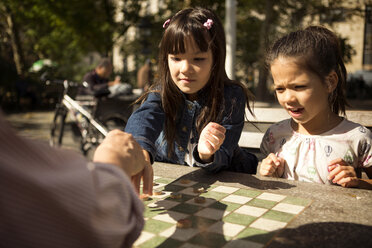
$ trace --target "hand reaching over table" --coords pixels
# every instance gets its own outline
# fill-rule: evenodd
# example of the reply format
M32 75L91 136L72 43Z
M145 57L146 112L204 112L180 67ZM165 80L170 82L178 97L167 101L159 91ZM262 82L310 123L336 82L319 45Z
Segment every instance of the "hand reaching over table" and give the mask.
M199 158L205 162L210 162L213 160L213 156L215 152L219 150L220 146L224 143L226 129L222 126L216 123L210 121L202 131L199 139L198 148Z

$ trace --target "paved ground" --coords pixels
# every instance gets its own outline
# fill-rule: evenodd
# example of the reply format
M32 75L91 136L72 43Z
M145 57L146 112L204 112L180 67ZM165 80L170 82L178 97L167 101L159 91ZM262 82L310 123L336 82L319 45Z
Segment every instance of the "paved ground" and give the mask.
M49 143L50 131L50 126L52 122L53 118L53 111L48 111L44 112L31 112L12 114L7 115L6 118L15 129L23 136L44 141ZM75 141L72 134L71 129L67 124L63 142L63 147L75 150L80 152L79 148L79 144L77 140Z

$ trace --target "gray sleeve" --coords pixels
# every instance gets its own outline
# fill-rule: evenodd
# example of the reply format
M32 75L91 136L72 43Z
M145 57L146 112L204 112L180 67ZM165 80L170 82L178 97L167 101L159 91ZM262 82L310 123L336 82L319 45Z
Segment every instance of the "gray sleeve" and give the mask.
M265 157L271 153L270 148L269 141L271 133L271 129L269 129L271 128L267 129L262 139L260 146L260 150L261 152Z
M144 225L143 214L143 205L136 195L127 176L118 168L112 165L88 163L86 159L80 155L70 151L51 148L45 143L27 139L17 136L2 122L0 117L0 235L0 244L4 244L8 247L53 247L57 248L98 247L130 247L140 233Z
M115 239L117 243L121 243L121 247L130 247L139 236L144 225L143 212L144 208L142 203L136 194L128 177L118 168L111 165L97 163L95 164L91 163L87 165L92 171L93 182L95 188L95 192L97 196L97 210L94 215L94 227L98 233L104 234L105 233L110 234L101 238L104 243L103 247L117 247L113 244Z

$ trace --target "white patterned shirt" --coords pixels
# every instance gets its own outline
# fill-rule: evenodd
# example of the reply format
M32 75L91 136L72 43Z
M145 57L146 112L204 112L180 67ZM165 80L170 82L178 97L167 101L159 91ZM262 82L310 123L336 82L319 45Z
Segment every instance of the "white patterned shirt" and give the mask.
M327 178L328 174L328 166L329 162L337 158L341 158L355 168L370 167L372 164L372 151L371 147L372 141L372 132L365 127L345 119L341 123L331 130L319 135L306 135L295 132L290 125L292 119L286 119L271 126L266 132L261 144L261 152L266 156L270 153L276 154L280 157L284 158L286 162L283 177L287 179L330 184Z

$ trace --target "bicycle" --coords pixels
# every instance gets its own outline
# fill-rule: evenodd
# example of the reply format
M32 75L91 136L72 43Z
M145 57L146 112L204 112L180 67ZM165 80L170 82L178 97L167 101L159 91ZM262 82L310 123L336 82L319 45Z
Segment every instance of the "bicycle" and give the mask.
M88 153L100 144L109 131L116 128L124 129L128 119L133 110L133 106L131 103L139 96L133 95L120 97L116 99L103 98L96 98L92 96L77 96L73 99L79 84L66 80L47 80L46 83L49 84L54 83L63 85L63 91L57 103L50 131L50 146L62 146L67 117L70 116L72 120L71 127L75 138L80 139L80 149L83 154L89 157Z

